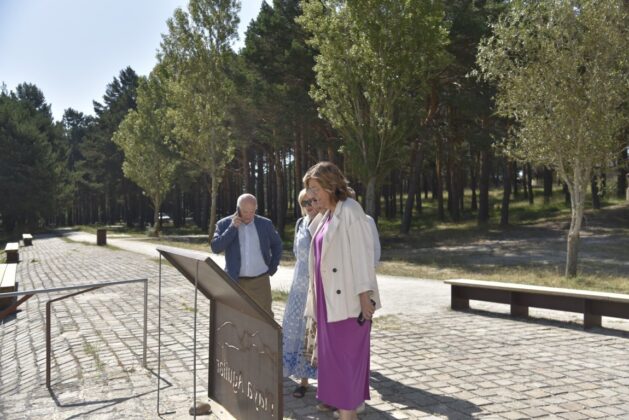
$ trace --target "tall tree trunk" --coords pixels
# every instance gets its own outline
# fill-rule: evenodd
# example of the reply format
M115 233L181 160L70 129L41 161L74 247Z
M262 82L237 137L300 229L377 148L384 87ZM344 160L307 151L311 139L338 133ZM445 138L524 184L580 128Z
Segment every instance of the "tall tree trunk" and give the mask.
M456 164L450 164L451 173L450 178L450 188L448 202L449 200L449 209L451 218L455 222L459 222L461 218L460 207L460 202L461 200L459 182L460 184L460 174ZM452 156L451 161L454 162L455 160L454 156Z
M211 199L210 190L210 184L211 180L208 179L208 175L204 174L202 179L203 183L201 186L201 196L200 200L201 208L201 228L209 232L211 224L208 225L210 217L210 203Z
M516 200L517 199L518 191L518 167L516 161L509 162L512 166L511 178L513 185L513 190L512 188L513 195L513 199Z
M376 200L376 177L372 176L367 180L367 184L365 196L365 203L366 213L373 217L377 221Z
M459 197L458 204L459 202L458 210L461 217L464 213L465 209L465 188L467 180L463 165L461 167L457 169L457 173L458 197Z
M202 197L204 193L205 189L205 185L198 182L198 181L194 184L193 193L193 197L192 197L194 209L194 221L198 228L203 228L202 217L203 210Z
M470 210L474 211L478 210L477 194L478 180L478 170L480 158L480 154L472 154L472 158L470 172L471 201Z
M526 175L527 182L528 196L529 204L534 204L534 195L532 183L532 177L533 173L531 164L527 163L525 167L527 176Z
M257 151L257 166L256 189L256 196L258 204L258 214L267 214L265 195L264 181L265 177L263 152Z
M598 179L597 175L592 175L591 180L591 185L592 205L593 209L599 209L601 208L601 204L599 191L598 184Z
M284 239L285 218L287 207L287 202L285 192L285 180L281 153L279 150L274 157L275 164L276 198L277 202L276 209L276 228L282 239Z
M500 226L508 226L509 222L509 208L511 192L511 177L513 173L513 169L514 165L512 161L505 157L505 161L503 173L503 194L501 212L501 217Z
M266 194L267 208L267 212L266 216L275 223L276 221L275 216L276 216L275 212L276 204L274 192L275 179L274 165L269 155L267 158L268 165L267 166L268 170L265 176Z
M543 194L544 204L548 204L553 193L553 170L544 166L543 176L544 182Z
M158 194L152 198L154 210L153 219L154 225L153 223L154 228L152 234L159 238L162 226L162 222L160 216L160 212L161 200Z
M220 183L217 176L211 176L211 181L208 186L208 190L210 199L210 212L208 226L208 245L211 241L215 230L216 221L217 217L217 205L218 191Z
M416 195L416 202L417 211L420 215L423 209L422 196L422 192L421 190L422 186L425 182L425 176L422 169L423 167L423 152L420 146L418 154L418 165L416 169L416 179L417 185L416 192L415 197Z
M565 183L571 198L571 222L567 240L567 253L565 277L574 277L577 275L580 232L582 224L585 205L585 198L587 185L589 174L579 174L578 168L574 170L575 174L575 179L573 184Z
M243 185L242 186L244 192L251 193L252 191L252 186L250 181L249 160L247 148L243 145L241 149L241 173Z
M407 191L408 187L407 182L405 182L402 172L402 171L399 172L400 176L399 190L399 211L400 215L402 215L404 207L404 192ZM397 211L398 209L396 206L396 214L397 216Z
M567 206L571 205L571 195L570 190L566 182L563 183L563 188L565 203Z
M617 198L624 198L629 200L628 179L629 175L627 169L627 165L629 164L627 147L621 153L620 158L618 164L617 187L616 192Z
M385 216L390 219L390 195L388 191L390 187L389 185L382 185L381 190L381 194L383 195L385 203L384 202L385 208ZM391 180L389 177L389 182L391 182Z
M294 145L295 150L294 153L295 160L294 163L294 173L297 195L294 201L295 203L298 198L298 194L303 188L303 183L302 181L304 174L302 152L303 138L303 120L300 126L300 131L299 136L297 140ZM297 218L299 217L299 206L295 205L294 217Z
M453 152L451 146L451 140L446 147L447 151L447 155L444 159L445 163L445 189L447 192L447 203L446 205L447 211L451 218L453 218L453 206L455 205L456 195L453 190L453 157Z
M399 171L395 170L391 170L391 178L392 182L390 184L388 188L389 196L390 196L389 201L390 208L389 210L390 218L395 218L397 215L397 201L396 197L397 193L397 186L399 186L401 181Z
M134 221L132 206L132 191L127 190L124 196L124 201L125 221L128 228L132 228L135 220Z
M330 162L336 163L335 160L334 145L334 141L333 137L328 139L327 148L327 160Z
M419 141L417 140L413 142L410 155L409 176L408 192L402 217L400 232L404 234L408 234L411 226L412 216L413 202L416 196L421 198L421 194L417 194L418 174L420 172L421 164L421 157L418 158Z
M433 198L434 199L435 198L434 193L434 189L431 191L430 185L434 186L434 179L432 171L423 171L424 175L424 180L422 184L424 193L424 199L428 200L429 196L429 192L432 192ZM432 169L433 165L431 163L430 168Z
M443 194L442 165L443 154L442 151L442 142L437 138L437 154L435 162L435 191L436 197L438 201L438 216L440 221L445 220L444 201Z
M486 225L489 220L489 195L492 155L490 150L483 150L480 154L479 200L478 223L480 225Z
M183 207L183 194L180 186L177 182L174 187L173 198L174 196L174 211L172 216L175 227L180 227L185 225L185 211Z
M104 217L101 217L101 222L104 224L112 224L111 207L110 203L111 199L110 198L110 193L108 189L105 194Z

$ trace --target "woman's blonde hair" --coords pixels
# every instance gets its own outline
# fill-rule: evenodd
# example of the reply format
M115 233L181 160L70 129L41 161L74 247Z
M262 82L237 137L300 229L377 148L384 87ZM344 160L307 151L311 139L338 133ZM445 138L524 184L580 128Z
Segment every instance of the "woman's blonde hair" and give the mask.
M334 202L343 201L348 198L349 194L347 180L341 171L333 162L324 161L316 164L309 169L304 176L303 180L305 188L308 188L310 180L315 180L327 191Z
M298 203L300 207L302 216L305 217L307 214L306 210L301 204L303 200L306 197L307 191L305 188L301 190L298 195Z

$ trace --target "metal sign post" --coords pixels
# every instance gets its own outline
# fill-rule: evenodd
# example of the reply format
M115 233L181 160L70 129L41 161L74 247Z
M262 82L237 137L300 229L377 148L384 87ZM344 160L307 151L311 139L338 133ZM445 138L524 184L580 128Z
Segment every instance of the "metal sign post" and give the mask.
M279 419L283 418L283 386L281 345L282 341L281 326L205 254L168 247L157 247L158 252L180 272L195 286L194 328L193 398L196 404L196 351L197 291L201 292L210 302L208 397L220 404L236 418ZM158 405L157 410L159 415L159 388L161 380L161 373L158 369ZM158 367L161 355L158 349ZM196 408L190 412L196 417Z

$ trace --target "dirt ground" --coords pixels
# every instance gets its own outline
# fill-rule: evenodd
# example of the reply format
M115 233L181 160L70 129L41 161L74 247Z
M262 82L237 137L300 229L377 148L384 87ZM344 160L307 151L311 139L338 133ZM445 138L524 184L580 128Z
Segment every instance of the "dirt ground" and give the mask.
M428 265L436 269L463 268L467 271L486 271L494 267L543 267L559 273L563 272L566 259L566 237L569 226L569 220L560 219L541 223L514 226L504 229L487 229L471 235L444 234L433 240L428 240L419 245L399 238L384 239L383 244L383 260L404 260L412 263ZM621 276L629 276L629 204L608 207L597 211L586 211L585 228L581 231L579 251L579 272L591 274Z

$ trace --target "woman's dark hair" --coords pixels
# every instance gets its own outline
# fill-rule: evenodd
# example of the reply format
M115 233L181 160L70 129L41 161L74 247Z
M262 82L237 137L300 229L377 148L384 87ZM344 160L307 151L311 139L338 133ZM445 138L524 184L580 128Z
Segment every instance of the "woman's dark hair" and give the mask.
M336 202L345 200L349 197L348 184L347 180L341 171L333 162L324 161L316 164L309 169L304 176L303 181L305 188L309 188L309 182L312 180L316 180L330 195L332 199Z

